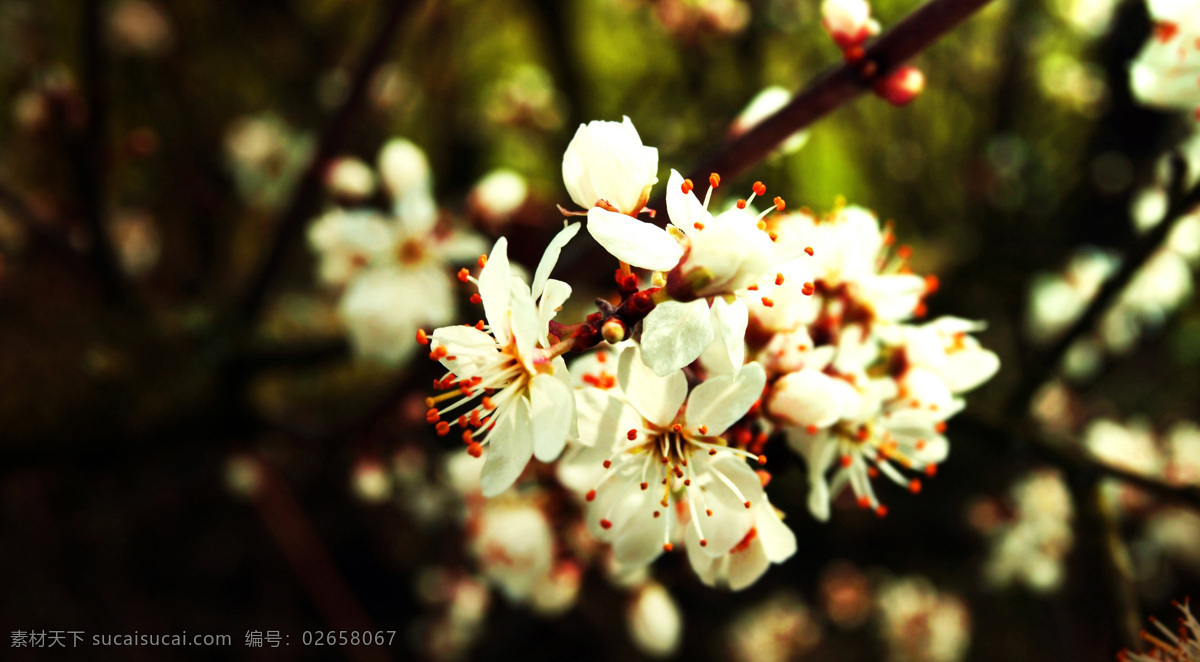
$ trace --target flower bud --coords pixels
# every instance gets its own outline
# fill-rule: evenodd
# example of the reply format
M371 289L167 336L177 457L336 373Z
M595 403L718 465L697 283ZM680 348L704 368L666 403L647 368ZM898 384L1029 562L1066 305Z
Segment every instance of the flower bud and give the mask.
M564 183L573 201L582 208L589 209L598 206L625 214L635 215L645 206L651 188L657 181L658 153L656 148L644 146L632 122L626 116L623 122L594 121L580 126L564 154L562 167Z
M378 167L383 182L393 198L398 200L413 191L428 189L431 185L430 166L424 153L417 145L405 139L393 139L386 144L380 153Z
M859 46L879 31L879 24L870 18L870 6L866 0L825 0L821 6L824 27L828 31L835 42L844 50Z
M601 326L601 332L604 339L611 344L616 344L626 339L627 335L627 327L619 318L610 318Z
M875 94L895 106L903 106L913 101L923 91L925 84L925 77L919 69L910 65L904 65L877 83L874 89Z
M341 198L352 200L362 200L374 194L376 184L374 174L368 166L359 159L351 157L344 157L335 160L327 169L325 175L325 184L333 194Z

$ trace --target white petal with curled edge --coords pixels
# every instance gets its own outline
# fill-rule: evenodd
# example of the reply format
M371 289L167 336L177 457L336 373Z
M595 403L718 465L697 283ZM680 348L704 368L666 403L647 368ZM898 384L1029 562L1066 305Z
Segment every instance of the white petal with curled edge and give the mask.
M661 377L648 367L638 356L639 352L635 345L624 350L620 356L618 368L618 381L628 401L645 419L658 426L665 427L671 425L687 396L687 378L678 370Z
M721 571L728 562L728 557L713 557L704 552L704 548L699 545L699 537L694 526L689 526L685 536L685 541L687 556L693 570L705 585L716 586Z
M641 342L642 350L642 359L657 375L666 375L686 366L696 359L713 340L714 336L710 311L705 300L699 299L688 303L668 301L659 304L644 318Z
M774 416L791 425L802 427L813 425L819 428L827 427L842 417L845 409L843 395L835 383L840 381L818 370L806 368L785 375L773 384L770 398L767 402L768 411Z
M539 323L537 310L524 286L523 281L513 278L514 286L510 294L510 300L509 323L512 335L516 345L518 355L522 363L528 371L533 372L535 368L535 345L542 336L542 329Z
M501 345L507 345L510 338L508 314L510 298L510 269L507 257L507 238L501 237L496 242L478 278L478 287L487 320L493 334Z
M533 438L532 423L528 402L525 398L517 396L504 417L487 438L487 457L481 476L481 489L483 496L490 498L499 495L511 486L521 474L532 456L533 450Z
M602 450L607 454L612 454L614 449L627 440L629 429L637 430L640 438L645 432L642 415L631 405L622 398L615 396L620 394L596 388L587 388L574 391L580 427L579 442L586 446L593 446ZM606 459L607 455L596 461Z
M538 303L539 337L545 343L547 339L549 321L555 316L558 310L570 296L572 289L567 283L554 279L549 279L545 284L543 293Z
M699 453L692 455L696 465L697 477L692 483L701 483L700 488L703 493L702 503L714 512L710 517L700 510L700 527L709 544L701 548L706 554L716 557L725 555L744 538L753 525L752 505L763 497L760 479L744 460L729 453L720 453L716 456ZM723 474L737 489L737 493L718 477L717 473ZM745 507L745 501L751 502L751 508Z
M797 541L794 533L781 519L773 507L765 498L758 507L756 523L758 535L768 559L774 563L780 563L791 557L797 550Z
M770 565L770 561L762 544L757 539L757 530L756 537L746 549L730 553L729 558L728 578L729 588L734 591L739 591L750 586L764 574Z
M531 414L537 425L532 425L534 457L543 462L550 462L557 458L562 451L568 437L574 412L574 396L572 390L554 375L545 373L534 377L529 388Z
M999 357L993 352L983 349L965 349L948 355L946 369L944 376L948 388L954 393L961 393L974 389L988 380L997 373L1000 367Z
M723 297L716 297L711 308L713 326L716 339L724 346L734 377L738 374L745 360L745 336L748 324L749 311L745 303L740 300L736 300L732 303L727 303Z
M819 521L828 521L830 514L830 489L825 477L825 472L834 460L837 449L837 443L829 437L829 433L823 430L814 435L810 435L801 428L788 429L787 437L789 445L798 453L804 457L808 469L809 491L808 507L811 513Z
M568 224L555 235L547 247L536 269L531 289L532 296L536 299L541 296L544 288L560 255L561 251L578 232L580 227L580 223Z
M726 375L711 377L696 387L689 398L686 415L687 427L693 430L700 426L707 426L705 434L711 436L719 436L744 415L761 395L765 382L765 371L759 363L752 363L746 365L736 378Z
M695 223L706 225L710 224L713 218L693 192L683 193L682 188L684 178L676 170L672 169L667 186L667 191L665 196L668 216L672 223L689 236L695 232Z
M683 254L682 248L667 232L656 226L625 215L593 207L588 213L587 230L602 247L619 260L637 267L658 271L668 271L678 263Z

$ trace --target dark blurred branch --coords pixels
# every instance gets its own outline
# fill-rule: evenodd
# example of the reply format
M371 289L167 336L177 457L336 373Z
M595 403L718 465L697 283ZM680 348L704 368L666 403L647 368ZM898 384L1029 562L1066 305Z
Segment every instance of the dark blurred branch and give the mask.
M956 430L1006 449L1028 449L1041 459L1057 466L1070 474L1112 478L1138 488L1156 497L1200 509L1200 486L1171 484L1155 477L1111 464L1097 458L1076 442L1067 440L1053 440L1039 434L1026 434L997 425L966 414L955 419L953 425Z
M331 629L363 632L375 630L375 626L355 598L301 507L279 474L263 459L251 458L259 482L251 490L251 498L289 565L294 570L318 611ZM345 655L356 660L387 660L380 647L373 646L344 646Z
M1068 476L1068 484L1077 516L1077 540L1074 553L1084 562L1074 564L1093 578L1092 572L1097 572L1101 580L1095 588L1100 592L1107 607L1106 617L1113 639L1108 648L1136 648L1139 642L1140 617L1129 552L1121 537L1113 506L1103 493L1101 481L1094 475L1080 475Z
M315 365L337 359L348 358L350 347L348 342L344 337L314 339L284 344L255 343L234 354L231 362L240 368L249 371L254 371L273 368L300 368Z
M1063 357L1074 342L1093 330L1100 319L1138 272L1163 244L1178 222L1200 203L1200 184L1185 193L1180 191L1185 169L1177 163L1171 189L1171 203L1162 221L1134 244L1126 254L1117 273L1107 280L1084 312L1053 346L1041 353L1033 356L1024 370L1022 379L1009 402L1008 414L1015 417L1023 416L1037 389L1055 373Z
M322 131L314 153L303 174L296 184L289 202L276 220L274 236L264 258L254 272L247 288L238 303L236 313L241 324L250 325L256 320L264 304L272 281L288 249L301 233L306 222L312 215L322 193L321 181L325 169L333 157L341 150L366 98L370 82L388 54L399 31L401 20L414 4L413 0L394 0L389 3L379 31L360 62L345 97Z
M732 179L768 155L790 136L860 95L902 63L924 50L939 38L992 0L931 0L867 47L864 61L854 65L842 64L821 74L793 98L790 103L740 136L725 143L693 170L691 176L698 181L705 180L710 172L719 172L723 178ZM860 72L867 62L875 64L874 75L865 78Z
M114 248L104 225L107 214L106 177L109 164L107 138L108 112L108 99L106 87L107 63L101 32L105 23L101 14L102 0L85 0L82 27L82 62L84 91L87 110L87 121L78 145L71 149L77 190L84 220L89 232L91 259L109 302L129 302L128 284L121 272Z
M0 207L14 220L23 226L39 240L44 242L56 250L78 258L77 253L71 246L66 233L40 217L28 207L21 195L0 181Z

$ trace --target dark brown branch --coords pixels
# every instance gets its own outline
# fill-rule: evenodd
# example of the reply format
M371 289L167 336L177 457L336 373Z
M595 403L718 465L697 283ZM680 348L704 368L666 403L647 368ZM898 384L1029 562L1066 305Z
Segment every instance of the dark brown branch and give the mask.
M107 142L108 102L106 87L107 63L101 33L104 23L101 13L101 0L86 0L82 26L82 61L84 90L87 112L87 121L78 146L72 149L76 186L84 222L90 235L90 257L108 300L115 302L129 301L127 283L120 269L116 254L104 224L107 213L106 178L109 163Z
M1141 619L1129 551L1121 536L1113 506L1103 493L1101 481L1094 475L1080 475L1068 476L1068 484L1077 516L1077 541L1075 545L1075 566L1083 568L1100 594L1106 607L1104 615L1112 641L1108 648L1129 648L1138 646Z
M328 164L344 145L356 118L366 98L370 82L388 54L397 35L403 18L414 3L410 0L392 0L378 33L362 58L347 94L322 131L316 148L303 174L296 184L289 202L277 218L275 234L265 256L255 271L237 307L238 322L251 325L260 313L267 296L269 287L288 249L301 233L305 223L311 216L320 198L322 175Z
M796 95L789 104L739 137L725 143L693 170L691 176L698 181L707 179L708 173L717 172L725 178L732 179L767 156L790 136L855 98L904 62L927 48L935 41L992 0L931 0L870 45L863 61L855 65L842 64L821 74ZM864 62L875 63L875 73L867 79L860 72Z
M14 220L21 225L38 239L59 251L78 258L78 253L72 248L66 233L41 217L28 207L23 197L3 183L0 183L0 207Z
M1052 440L1039 434L1024 434L980 419L967 414L954 419L952 425L955 430L1005 449L1027 449L1041 459L1062 469L1070 474L1112 478L1133 486L1161 499L1200 509L1200 486L1171 484L1155 477L1110 464L1097 458L1076 442L1068 440Z
M1033 356L1023 373L1023 377L1009 402L1009 415L1016 417L1023 416L1036 390L1055 373L1062 359L1073 343L1093 329L1105 313L1138 272L1163 244L1180 219L1200 203L1200 184L1183 194L1178 189L1182 174L1178 169L1172 189L1171 203L1163 220L1134 244L1125 256L1118 272L1107 280L1084 312L1056 343L1047 350Z

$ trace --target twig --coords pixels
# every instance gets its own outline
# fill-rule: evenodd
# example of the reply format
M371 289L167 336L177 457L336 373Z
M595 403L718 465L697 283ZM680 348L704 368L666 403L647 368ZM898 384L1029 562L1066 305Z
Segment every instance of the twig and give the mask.
M316 149L303 174L296 184L289 202L277 219L275 234L264 258L257 268L237 306L238 321L245 325L252 324L261 312L272 280L279 268L287 250L302 230L321 194L321 179L326 166L343 146L358 112L365 101L370 82L387 55L413 0L395 0L389 3L389 9L375 38L365 53L344 99L322 131Z
M82 26L82 50L84 89L87 111L87 121L78 148L72 150L76 184L84 221L90 234L90 256L107 298L114 302L126 302L130 299L127 284L120 270L116 254L104 225L107 208L105 185L108 166L107 139L108 101L106 87L106 59L101 34L104 23L100 14L101 0L86 0Z
M1194 207L1200 203L1200 184L1184 194L1179 192L1177 186L1183 174L1177 173L1172 190L1172 201L1162 221L1134 244L1125 256L1118 272L1107 280L1082 314L1054 345L1044 352L1034 356L1023 373L1023 377L1010 400L1008 411L1011 416L1022 417L1036 390L1053 375L1062 359L1073 343L1092 329L1120 294L1129 284L1137 273L1163 244L1178 222Z
M967 414L954 419L953 426L955 430L1007 449L1029 449L1043 460L1061 468L1068 473L1116 479L1140 489L1154 496L1200 509L1200 485L1179 485L1166 482L1161 479L1108 463L1095 457L1078 444L1068 441L1055 441L1036 434L1025 434L1002 427Z
M263 459L250 458L257 471L258 483L251 491L251 498L266 526L289 564L297 575L321 616L333 630L360 631L375 631L375 626L357 601L295 498L288 489L281 476ZM371 646L345 646L345 654L356 660L387 660L379 648Z
M1079 522L1076 554L1085 557L1082 567L1096 570L1102 581L1096 583L1095 589L1101 593L1107 606L1107 620L1113 641L1108 648L1134 648L1139 644L1140 616L1133 576L1132 563L1127 547L1121 537L1113 508L1103 493L1101 483L1095 475L1079 475L1068 476L1068 484Z
M0 209L5 210L12 219L19 223L39 239L45 242L55 249L74 257L79 257L78 253L73 249L65 232L49 223L29 208L20 194L10 188L0 181Z
M867 48L864 62L875 63L875 73L869 80L859 73L862 63L853 66L842 64L821 74L799 93L787 105L740 136L720 146L692 172L692 177L699 181L706 179L709 172L719 172L723 178L732 179L768 155L789 137L866 91L871 84L926 48L940 37L987 4L992 0L932 0L911 14Z

